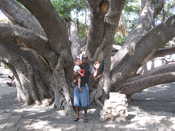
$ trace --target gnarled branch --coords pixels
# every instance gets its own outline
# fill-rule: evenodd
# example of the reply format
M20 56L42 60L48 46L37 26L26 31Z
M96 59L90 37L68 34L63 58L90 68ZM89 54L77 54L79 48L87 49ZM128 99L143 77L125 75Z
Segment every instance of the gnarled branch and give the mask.
M45 34L39 23L33 15L19 3L15 0L1 0L0 8L13 23L21 26L28 29L31 29L33 32L38 33L44 36L45 36Z
M20 27L20 26L8 24L0 24L0 38L2 41L0 42L7 41L13 41L15 45L15 43L17 43L19 47L23 47L33 49L37 51L38 51L38 53L44 56L46 52L49 52L49 50L47 42L48 42L47 38L44 37L40 35L38 35L34 33L32 32L34 31L28 30L25 28Z
M124 6L125 0L108 0L109 4L109 8L108 11L105 16L105 21L110 24L118 25L121 13L122 10Z
M163 65L154 69L151 70L147 72L142 75L137 76L129 78L126 82L130 82L136 80L146 77L153 75L164 73L173 72L175 72L175 65L173 64L167 64Z
M46 33L49 40L49 43L52 49L56 51L58 53L65 49L69 46L68 38L68 34L65 23L64 22L58 15L54 9L54 8L49 0L32 0L28 1L24 0L19 0L24 6L31 11L31 12L37 19L40 23L45 32ZM61 35L61 37L58 36Z
M173 48L164 48L158 49L155 53L152 58L161 57L168 55L175 54L175 47L171 47Z
M175 72L167 72L169 73L164 73L153 75L149 75L151 76L144 77L140 79L136 80L123 84L120 88L122 89L119 91L130 96L131 95L138 92L142 91L142 90L147 88L153 86L160 84L163 84L173 82L175 81Z
M175 29L174 31L175 25L175 16L173 16L169 18L166 23L163 23L158 26L144 36L137 44L134 55L131 56L127 55L126 55L123 60L112 69L112 74L111 72L113 84L122 80L122 79L126 79L129 77L133 76L137 70L144 62L144 61L151 52L164 45L165 44L175 36ZM120 73L121 74L120 76L116 73Z

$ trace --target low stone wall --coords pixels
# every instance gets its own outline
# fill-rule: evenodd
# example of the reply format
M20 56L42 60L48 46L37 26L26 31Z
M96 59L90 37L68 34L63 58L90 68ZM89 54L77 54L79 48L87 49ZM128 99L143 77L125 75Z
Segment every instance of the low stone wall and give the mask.
M101 115L101 119L102 121L109 120L121 122L119 121L125 121L127 116L128 116L128 114L127 107L128 107L126 95L118 93L110 93L109 95L109 99L107 99L104 103L103 110L102 108Z

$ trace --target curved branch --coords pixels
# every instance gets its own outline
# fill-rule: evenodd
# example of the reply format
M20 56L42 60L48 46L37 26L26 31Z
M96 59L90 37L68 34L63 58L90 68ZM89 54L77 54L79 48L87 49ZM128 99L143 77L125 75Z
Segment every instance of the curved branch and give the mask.
M148 61L158 57L163 57L167 55L170 55L175 54L175 47L170 47L172 48L161 48L152 53L153 54L149 57L150 58L145 61L145 62L149 62Z
M61 19L56 12L50 1L51 0L19 0L26 8L30 10L33 15L37 18L44 30L47 35L47 39L48 37L50 47L58 57L60 54L64 59L64 68L68 78L72 76L73 61L71 53L69 37L68 36L68 31L66 27L66 24ZM54 68L55 68L56 64L55 63L56 60L52 63ZM69 78L70 81L71 78Z
M161 57L168 55L175 54L175 47L171 47L173 48L166 48L158 49L155 53L152 58Z
M38 54L37 55L34 51L30 50L27 50L19 48L19 47L16 43L15 45L15 41L3 41L3 44L1 38L0 41L1 41L0 46L1 47L0 49L4 49L3 50L3 52L0 52L0 56L4 57L8 59L18 58L19 56L19 58L22 57L29 61L30 61L30 62L33 66L42 70L49 70L48 67L48 65L44 63L44 61L40 58Z
M66 49L67 48L69 44L68 39L68 34L65 23L61 19L57 14L50 1L51 0L19 0L26 8L30 10L33 15L37 18L44 30L47 35L50 44L52 49L56 51L58 53L64 49ZM61 34L61 38L60 36Z
M0 50L3 50L1 51L0 52L0 56L7 59L16 67L16 66L20 67L21 66L19 62L18 64L18 58L19 60L24 59L29 62L30 62L31 65L36 74L39 75L40 78L38 79L40 83L42 81L41 85L42 84L44 84L43 88L42 86L40 86L44 89L46 87L50 87L49 85L49 81L48 79L50 75L52 67L49 66L37 53L30 50L25 50L19 49L19 48L15 43L14 45L14 41L8 42L0 43ZM39 76L34 76L37 77Z
M137 44L134 55L131 56L127 55L122 60L119 64L112 69L112 74L111 72L113 84L116 84L117 82L121 82L122 79L126 79L125 80L129 77L133 76L139 67L144 63L145 59L147 59L148 55L150 55L151 54L153 50L155 50L165 44L175 36L175 29L174 31L175 25L175 16L173 16L169 18L166 23L163 23L158 26L144 36ZM120 74L120 75L118 74L119 72Z
M112 64L112 68L118 64L119 64L121 60L129 54L130 55L134 55L135 49L137 45L144 35L146 35L153 27L153 15L154 11L153 11L154 6L152 5L152 1L148 0L141 0L142 4L141 2L142 9L140 13L139 20L136 28L131 32L129 34L124 44L124 47L117 52L113 58L114 58Z
M30 48L35 50L39 53L43 55L48 52L49 52L49 50L47 42L48 42L47 38L43 37L44 36L38 35L36 34L31 31L16 25L6 24L0 24L0 33L1 31L0 36L1 42L8 41L13 41L15 43L17 42L20 47Z
M15 0L1 0L0 8L6 15L14 24L17 24L25 28L30 29L34 32L37 33L38 33L45 36L45 34L41 26L34 16L26 9Z
M163 65L154 69L152 69L152 70L147 72L142 75L137 76L129 78L126 82L130 82L136 80L146 77L153 75L162 74L162 73L175 72L175 64L167 64Z
M121 13L122 10L124 6L125 0L108 0L109 4L109 8L108 11L105 16L105 21L110 24L118 25Z
M169 73L164 73L153 75L147 76L137 80L131 81L133 82L128 82L122 85L121 88L120 92L125 93L123 94L131 95L137 92L143 91L142 90L147 88L153 86L160 84L163 84L173 82L175 81L175 72L167 72Z

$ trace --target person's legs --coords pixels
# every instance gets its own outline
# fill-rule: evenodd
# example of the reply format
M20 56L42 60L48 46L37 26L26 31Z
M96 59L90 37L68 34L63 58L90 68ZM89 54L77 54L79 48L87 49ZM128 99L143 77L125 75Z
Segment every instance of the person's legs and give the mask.
M86 87L82 87L83 90L82 91L79 95L80 95L80 102L82 107L88 109L86 107L90 106L89 105L89 91L88 87L84 86Z
M78 121L79 120L79 116L80 108L79 109L80 105L80 97L79 93L78 88L74 88L74 101L73 99L75 111L76 117L74 120L74 121Z
M87 114L87 108L84 108L84 114Z
M83 88L83 89L81 93L80 94L80 101L82 108L83 106L84 114L84 122L87 122L88 118L87 120L87 108L89 105L89 90L87 86L81 88Z
M78 121L80 117L79 111L80 113L80 108L79 107L75 107L76 117L74 120L74 121Z
M87 113L87 109L88 108L84 107L84 122L88 122Z

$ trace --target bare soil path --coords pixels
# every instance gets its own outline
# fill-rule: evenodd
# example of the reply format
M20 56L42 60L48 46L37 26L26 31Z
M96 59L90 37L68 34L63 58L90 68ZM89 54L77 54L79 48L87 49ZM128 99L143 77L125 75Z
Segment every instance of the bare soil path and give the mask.
M146 90L133 96L134 101L130 104L129 109L129 116L127 122L120 123L108 122L103 122L99 121L98 116L94 109L89 110L88 116L89 118L89 123L83 123L82 119L78 122L74 122L72 116L66 116L64 111L55 111L52 107L36 106L25 106L21 104L16 101L16 89L12 87L8 87L5 82L8 81L7 76L0 74L0 131L160 131L171 131L175 130L175 83L174 83L153 87Z

